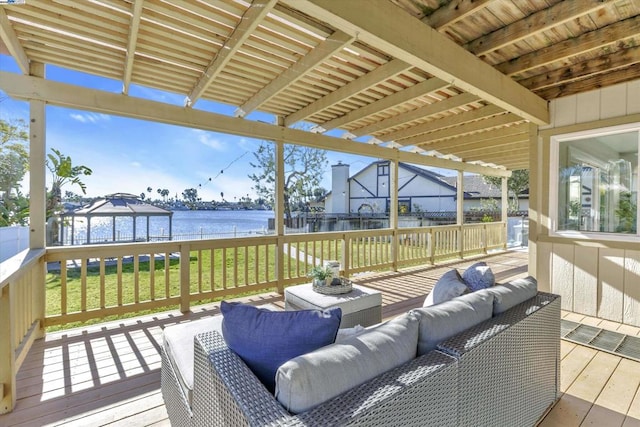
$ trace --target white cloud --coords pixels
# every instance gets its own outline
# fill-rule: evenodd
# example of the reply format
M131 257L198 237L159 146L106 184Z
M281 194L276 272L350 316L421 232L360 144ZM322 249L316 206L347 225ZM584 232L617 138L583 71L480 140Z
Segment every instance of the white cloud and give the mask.
M225 142L219 139L215 138L212 134L205 131L199 130L193 130L197 137L199 142L206 146L207 146L217 151L226 151L227 147Z
M93 124L97 123L101 121L110 121L110 116L105 114L93 113L71 113L70 116L73 119L82 123L89 123Z

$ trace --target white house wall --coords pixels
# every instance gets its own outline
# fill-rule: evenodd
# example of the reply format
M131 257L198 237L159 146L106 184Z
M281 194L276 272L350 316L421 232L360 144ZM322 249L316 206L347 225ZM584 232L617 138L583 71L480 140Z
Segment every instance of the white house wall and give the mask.
M534 144L537 160L531 163L538 166L532 176L538 189L531 201L532 211L530 216L537 221L530 246L530 270L537 277L540 289L561 294L563 309L610 320L640 326L640 243L587 239L571 239L549 235L549 187L556 184L549 182L550 155L549 136L555 134L561 134L576 130L594 129L619 123L640 121L640 80L629 82L589 92L552 100L550 106L552 125L540 128L541 137Z
M351 178L349 185L351 198L350 203L350 212L357 213L362 204L369 204L374 210L374 212L381 213L386 211L386 198L388 197L388 176L377 177L377 164L374 163ZM387 189L383 194L377 194L378 185L378 178L387 182L384 187L380 182L380 187Z

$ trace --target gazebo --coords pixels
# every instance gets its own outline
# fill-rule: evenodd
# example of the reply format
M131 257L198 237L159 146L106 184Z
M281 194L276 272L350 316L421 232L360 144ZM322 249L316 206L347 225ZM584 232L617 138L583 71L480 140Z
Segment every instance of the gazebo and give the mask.
M91 219L97 217L110 217L112 226L112 235L111 242L119 242L124 240L117 239L116 226L116 217L131 217L133 221L132 224L132 237L131 241L138 241L137 228L137 220L140 216L146 218L146 229L145 240L150 241L150 217L168 217L169 221L169 240L172 240L172 218L173 212L144 202L140 198L135 195L126 193L114 193L106 196L78 209L65 212L61 216L61 231L60 235L64 236L65 223L70 223L71 231L71 245L76 244L75 239L75 219L79 217L86 218L87 222L87 227L85 244L91 244ZM64 237L61 237L61 243L64 243ZM95 243L105 243L104 241L100 241Z

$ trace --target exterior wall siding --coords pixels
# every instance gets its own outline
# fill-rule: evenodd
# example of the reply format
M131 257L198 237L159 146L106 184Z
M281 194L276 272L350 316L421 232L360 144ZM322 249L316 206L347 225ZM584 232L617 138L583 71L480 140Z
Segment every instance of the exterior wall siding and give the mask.
M625 242L589 239L572 239L549 235L548 223L549 211L548 188L556 183L550 182L550 149L549 142L551 135L598 128L640 121L640 80L637 80L597 90L554 100L550 103L551 125L539 128L538 138L532 139L531 179L537 182L538 191L532 194L530 218L534 218L533 230L530 234L530 272L537 276L540 289L560 294L562 298L562 308L587 315L595 316L614 321L640 326L640 242L629 241Z

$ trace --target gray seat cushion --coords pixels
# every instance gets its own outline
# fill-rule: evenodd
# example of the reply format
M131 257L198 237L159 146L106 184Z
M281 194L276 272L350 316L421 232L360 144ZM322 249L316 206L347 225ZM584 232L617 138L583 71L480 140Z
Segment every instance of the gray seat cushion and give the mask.
M166 353L180 384L189 403L191 406L192 399L194 370L194 337L198 334L210 331L216 331L221 334L223 317L219 315L211 317L170 326L165 328L163 332L163 343Z
M418 332L418 318L410 313L405 314L384 323L370 327L354 336L345 339L340 342L322 348L287 361L276 372L276 398L286 409L293 413L304 412L332 398L389 370L412 360L416 355Z
M493 295L483 291L479 291L461 296L449 301L439 304L412 310L420 319L418 343L418 357L436 348L437 344L450 337L482 322L492 317L493 309Z

